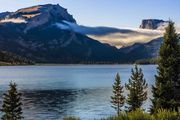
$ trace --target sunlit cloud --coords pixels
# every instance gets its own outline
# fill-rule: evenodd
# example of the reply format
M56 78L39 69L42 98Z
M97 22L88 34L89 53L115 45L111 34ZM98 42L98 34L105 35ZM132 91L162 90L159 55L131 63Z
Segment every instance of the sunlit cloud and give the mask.
M120 33L120 32L115 33L111 33L103 36L101 35L102 36L94 35L87 35L90 37L97 40L101 41L103 43L109 43L109 44L117 47L118 48L123 47L121 46L126 46L131 45L138 42L141 43L145 43L150 41L154 39L162 36L163 34L163 32L162 31L148 30L143 30L139 29L135 30L131 29L135 32Z
M179 33L180 33L180 24L175 24L176 28L176 32Z
M1 20L0 19L0 23L10 22L15 23L26 23L26 20L19 18L9 18Z
M156 30L144 29L125 28L120 28L102 27L89 27L78 25L74 23L66 22L68 21L63 21L62 23L58 23L55 25L62 29L69 29L79 33L84 34L91 38L99 41L103 43L107 43L118 48L122 47L123 46L128 46L138 42L139 43L145 43L150 41L159 37L162 37L165 30L164 28L160 28ZM176 29L179 34L180 32L180 24L175 24ZM164 25L164 27L166 26L168 25Z

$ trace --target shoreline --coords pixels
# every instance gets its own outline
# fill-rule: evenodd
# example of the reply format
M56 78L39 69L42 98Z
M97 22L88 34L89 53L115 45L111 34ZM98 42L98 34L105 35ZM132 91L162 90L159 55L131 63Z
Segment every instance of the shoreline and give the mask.
M0 65L0 67L3 66L73 66L86 65L90 66L99 65L133 65L136 63L128 63L114 64L66 64L56 63L58 64L54 63L39 63L35 64L31 65L33 64L27 64L17 65L19 64L15 65ZM136 64L139 65L157 65L155 64Z

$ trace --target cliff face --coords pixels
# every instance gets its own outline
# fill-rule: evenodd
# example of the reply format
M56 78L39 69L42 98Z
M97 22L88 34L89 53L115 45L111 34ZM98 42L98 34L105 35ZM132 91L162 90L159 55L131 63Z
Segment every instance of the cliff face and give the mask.
M161 29L166 26L166 25L168 21L161 20L157 19L144 19L146 20L142 20L142 22L140 26L141 29Z
M26 24L26 26L25 31L26 31L32 28L45 24L49 22L60 22L64 20L68 21L69 22L76 23L75 19L68 13L66 9L58 5L54 5L49 4L45 5L40 5L26 8L20 9L15 12L10 13L6 14L5 13L1 15L0 19L0 23L9 23L7 22L16 23L22 23Z

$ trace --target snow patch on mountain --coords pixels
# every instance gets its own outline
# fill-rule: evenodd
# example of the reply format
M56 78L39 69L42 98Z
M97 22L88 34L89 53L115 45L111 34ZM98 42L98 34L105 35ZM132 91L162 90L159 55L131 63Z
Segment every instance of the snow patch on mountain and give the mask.
M15 23L26 23L28 22L24 19L20 18L9 18L1 20L0 19L0 23L6 23L10 22Z

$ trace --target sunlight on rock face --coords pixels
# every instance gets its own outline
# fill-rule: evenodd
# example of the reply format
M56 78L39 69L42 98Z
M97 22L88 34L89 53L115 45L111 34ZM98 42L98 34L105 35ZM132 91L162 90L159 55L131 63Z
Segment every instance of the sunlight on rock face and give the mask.
M14 19L16 18L13 18L9 19L5 19L0 21L2 23L8 22L17 23L25 23L27 22L23 19L19 18Z

